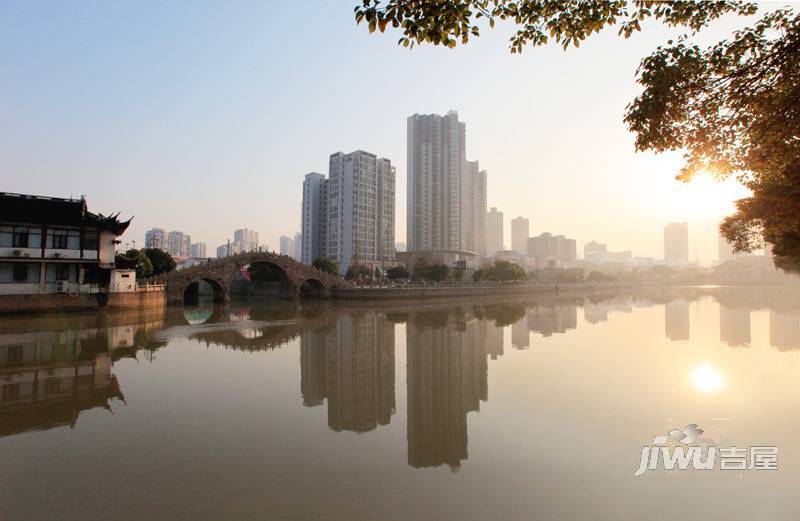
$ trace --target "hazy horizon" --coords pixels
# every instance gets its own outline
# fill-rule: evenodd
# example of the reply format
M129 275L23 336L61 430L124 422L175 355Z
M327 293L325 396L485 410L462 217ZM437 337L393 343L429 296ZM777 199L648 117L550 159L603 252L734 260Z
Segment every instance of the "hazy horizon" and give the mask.
M506 46L511 27L501 27L458 49L397 47L397 34L375 36L353 23L353 0L275 7L260 2L143 4L8 2L0 6L1 84L0 168L5 172L2 191L65 197L87 195L90 211L136 217L121 241L143 244L146 229L157 227L189 233L193 242L206 242L209 256L239 228L253 228L270 248L278 250L278 237L300 231L301 180L308 171L326 174L329 154L362 149L390 159L397 168L396 241L406 242L406 118L415 113L440 113L457 110L467 129L467 157L488 171L488 205L505 212L505 247L510 247L510 220L519 215L530 219L532 236L547 230L577 239L579 254L589 239L607 243L610 250L633 250L633 255L663 257L663 226L672 221L690 222L690 258L706 262L717 259L716 225L746 191L732 183L717 187L706 181L684 186L673 179L680 166L680 154L634 153L634 138L621 122L625 107L638 93L634 75L640 59L678 32L648 23L645 32L626 40L609 30L566 52L553 45L510 56ZM754 19L728 17L701 34L701 43L715 42Z

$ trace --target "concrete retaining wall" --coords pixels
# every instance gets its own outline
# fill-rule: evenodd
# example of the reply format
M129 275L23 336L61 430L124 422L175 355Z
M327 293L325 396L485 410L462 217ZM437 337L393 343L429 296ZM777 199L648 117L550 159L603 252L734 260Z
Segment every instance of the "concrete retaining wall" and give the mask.
M0 295L0 314L13 313L40 312L50 312L104 309L128 309L161 306L165 306L165 291L149 291L145 292L117 293L107 294L107 302L102 302L102 298L98 300L98 294L79 294L74 296L66 294L12 295Z

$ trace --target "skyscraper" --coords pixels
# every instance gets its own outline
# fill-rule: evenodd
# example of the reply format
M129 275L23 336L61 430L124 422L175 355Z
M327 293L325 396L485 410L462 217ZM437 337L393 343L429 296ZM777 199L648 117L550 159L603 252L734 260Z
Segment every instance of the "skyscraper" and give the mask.
M299 231L294 235L293 244L293 251L292 256L295 260L302 261L302 235Z
M294 251L294 241L291 237L285 236L281 236L279 239L280 255L292 256Z
M152 249L159 249L163 251L167 251L167 234L164 229L152 228L145 233L145 248Z
M505 249L504 244L504 217L503 212L499 211L493 206L486 216L486 250L487 256L495 256L497 252Z
M467 216L467 224L462 232L464 243L464 249L475 252L481 257L486 257L486 222L487 200L487 174L486 170L480 170L479 161L466 161L466 173L465 178L468 183L468 191L471 195L464 208Z
M486 173L480 170L477 162L466 162L466 135L465 124L459 121L457 111L450 111L444 116L434 114L410 116L407 121L407 165L408 171L407 194L407 242L409 251L444 249L482 251L479 211L485 205Z
M191 237L179 231L172 231L167 234L166 249L163 249L172 256L181 257L189 257L191 253Z
M242 252L253 251L257 251L259 248L259 240L258 233L247 228L243 228L234 231L234 243L237 243L237 249Z
M527 251L527 243L529 236L529 222L528 218L518 217L511 221L511 249L516 252L522 255L525 255Z
M207 257L207 250L206 243L201 242L191 244L191 257L199 258L203 258Z
M688 223L684 222L682 223L670 223L664 229L664 257L666 261L679 262L688 262L689 254Z
M305 176L303 184L302 223L302 238L301 261L306 264L310 264L317 258L325 255L325 231L327 211L327 181L321 173L310 173Z
M394 261L395 169L389 160L364 151L359 150L348 154L338 152L330 155L328 186L325 251L327 257L339 263L341 274L345 274L349 266L363 266L371 270L377 267L387 268Z

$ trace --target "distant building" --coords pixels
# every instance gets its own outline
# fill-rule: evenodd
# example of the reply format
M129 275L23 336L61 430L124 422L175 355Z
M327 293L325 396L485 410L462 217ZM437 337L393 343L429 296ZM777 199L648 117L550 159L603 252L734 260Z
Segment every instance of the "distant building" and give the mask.
M230 251L230 241L228 241L228 243L217 247L216 250L216 257L218 258L222 258L226 257L230 254L231 254L235 253Z
M330 155L327 197L327 215L325 255L339 264L341 274L344 275L350 266L362 266L369 269L390 267L394 263L395 195L395 169L389 160L361 150L346 154L339 152Z
M563 235L553 235L547 231L538 236L529 238L527 242L527 255L532 258L543 261L557 261L563 263L571 263L576 261L577 255L577 246L575 240L567 238Z
M622 263L628 265L640 265L652 263L652 259L647 259L639 257L634 259L630 250L618 252L614 252L608 251L606 244L601 243L594 241L590 241L584 245L584 261L597 264L606 263Z
M504 228L504 217L503 212L499 211L493 206L486 216L486 252L487 256L491 257L495 256L497 252L505 249L503 240Z
M291 237L285 236L281 236L279 239L280 255L292 256L294 252L294 241Z
M407 119L407 238L408 251L444 250L474 251L481 253L485 250L483 235L483 215L486 203L486 172L481 170L477 161L471 162L466 160L466 125L458 119L457 111L449 111L446 115L430 114L414 114Z
M170 231L167 237L167 253L174 257L189 257L191 254L191 238L190 236L179 231Z
M145 248L150 249L159 249L168 253L174 257L187 257L191 256L191 237L179 231L172 231L168 233L163 229L157 228L152 228L145 233Z
M464 202L462 210L465 214L464 225L462 229L462 242L466 250L473 251L480 257L486 257L486 222L487 200L487 174L485 170L480 170L479 161L466 161L464 178L467 192L469 196Z
M292 256L296 261L301 261L302 257L302 234L299 232L295 234L293 241L293 251Z
M207 258L207 250L206 243L201 242L191 244L191 257L196 258Z
M396 253L401 252L406 252L407 250L406 243L402 242L397 242L395 245L395 249Z
M664 259L668 262L679 262L688 263L689 259L689 250L688 223L685 222L681 223L670 223L664 229Z
M247 228L239 229L234 231L234 242L237 246L237 249L241 252L258 251L260 246L258 233Z
M310 265L316 258L325 256L325 241L326 237L325 228L327 221L327 181L321 173L313 173L306 174L303 184L302 213L302 237L301 262Z
M525 254L527 250L527 243L529 236L529 222L528 218L518 217L511 220L511 249L521 254Z
M156 228L152 228L145 233L145 248L150 249L159 249L163 251L168 251L168 244L167 233L164 229Z
M599 258L607 253L607 245L605 244L594 241L590 241L584 245L584 260L590 261L596 258Z

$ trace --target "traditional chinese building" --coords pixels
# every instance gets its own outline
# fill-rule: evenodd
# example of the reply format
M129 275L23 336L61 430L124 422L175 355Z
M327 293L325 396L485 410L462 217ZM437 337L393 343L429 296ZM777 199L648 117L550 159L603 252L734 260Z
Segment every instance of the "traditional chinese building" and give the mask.
M106 216L89 212L85 197L73 199L6 193L0 192L0 300L0 311L6 308L13 309L11 302L19 302L27 309L83 307L92 302L104 306L112 293L137 293L135 262L115 254L119 236L128 228L130 221L119 221L118 214ZM78 306L59 305L59 300L36 297L59 295L75 297L94 297L73 300Z

